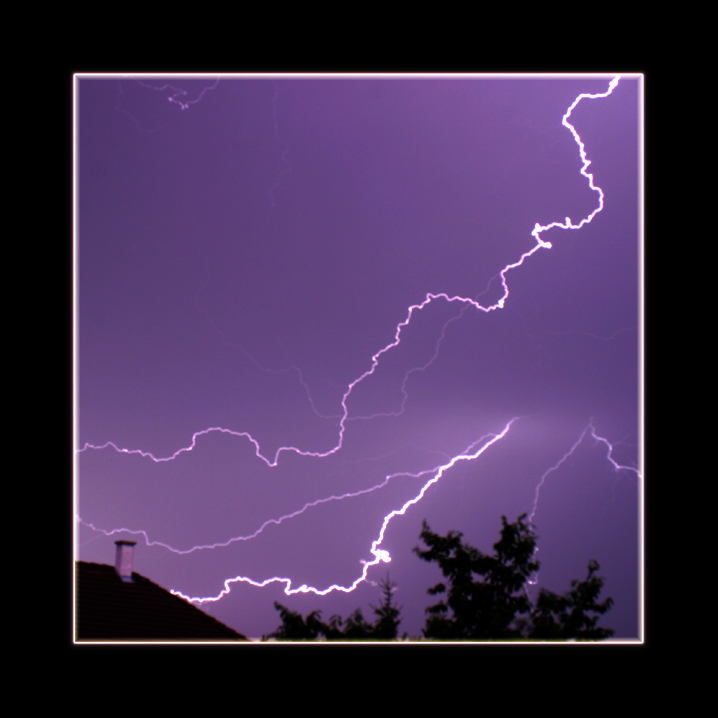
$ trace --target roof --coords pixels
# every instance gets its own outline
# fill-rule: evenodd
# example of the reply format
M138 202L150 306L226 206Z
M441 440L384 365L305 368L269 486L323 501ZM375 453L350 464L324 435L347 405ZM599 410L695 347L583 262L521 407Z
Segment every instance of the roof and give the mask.
M132 572L132 582L122 580L113 566L82 562L76 562L76 638L80 640L249 640L242 635L201 611L185 600L172 594L143 576Z

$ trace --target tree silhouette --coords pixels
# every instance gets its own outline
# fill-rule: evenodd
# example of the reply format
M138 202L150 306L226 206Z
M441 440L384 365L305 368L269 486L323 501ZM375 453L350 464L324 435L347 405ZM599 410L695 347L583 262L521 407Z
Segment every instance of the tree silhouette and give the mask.
M307 640L317 639L321 636L325 636L329 628L327 625L321 622L321 611L314 611L309 614L305 621L300 614L292 612L287 608L275 601L274 606L280 613L282 624L274 633L262 638L271 638Z
M379 606L371 606L377 618L374 624L368 624L359 608L344 621L338 614L331 617L329 623L321 622L321 611L312 611L305 620L299 613L293 612L275 601L275 607L280 613L282 625L273 633L262 639L273 638L280 640L315 640L319 639L334 640L388 640L396 638L399 625L401 621L400 615L401 607L396 606L393 601L396 584L391 582L388 576L379 582L382 592L383 600Z
M526 525L524 513L511 525L503 515L500 540L493 546L496 554L489 556L461 541L463 534L451 531L445 538L432 532L425 520L420 537L428 548L424 551L417 546L414 550L422 560L438 563L449 584L440 583L427 590L430 595L446 594L444 599L426 609L427 619L423 633L426 638L446 639L602 639L614 635L612 630L595 627L599 617L609 610L613 602L610 598L599 604L595 602L603 586L603 579L594 575L600 567L596 561L589 562L589 573L585 582L571 581L572 590L563 597L541 588L536 606L531 605L527 589L527 581L541 566L535 559L536 537L533 527Z
M441 595L441 600L426 609L427 617L423 634L426 638L446 640L521 640L599 640L611 637L615 631L596 626L598 619L612 607L614 601L610 598L597 602L605 580L596 575L600 567L596 560L589 561L587 578L581 582L574 580L568 593L560 596L542 587L533 606L527 588L530 579L541 565L535 558L537 538L533 526L527 525L524 514L509 524L503 515L499 541L493 545L494 554L490 556L463 542L461 533L452 531L443 536L433 533L425 520L420 537L427 549L415 547L414 551L422 560L438 563L446 580L428 589L429 595ZM275 632L263 637L284 640L389 640L397 638L401 608L394 603L395 585L388 576L379 582L382 592L382 603L371 607L376 618L373 624L368 624L359 608L346 619L334 614L327 623L321 621L321 611L313 611L305 618L275 601L282 623Z
M585 581L580 583L576 579L571 582L572 590L563 597L541 588L536 607L532 613L532 626L529 637L540 639L561 639L574 638L591 640L609 638L614 634L614 630L595 627L599 617L607 612L613 604L613 598L607 598L600 604L596 602L603 585L603 579L594 575L601 566L594 559L588 563L588 575ZM599 615L589 616L591 612Z
M383 598L382 603L378 606L371 606L377 618L372 628L372 633L371 637L377 639L392 639L397 637L398 631L398 627L401 622L400 613L402 607L394 605L393 598L397 584L391 581L387 573L386 578L379 581Z
M417 546L414 550L422 560L438 563L449 584L448 590L443 582L427 590L432 595L445 594L447 599L427 608L428 618L423 632L425 637L445 639L462 638L521 638L521 632L514 624L518 616L531 613L531 605L523 588L530 575L539 569L539 562L532 560L535 549L535 538L532 531L524 522L525 514L514 524L508 524L504 516L500 542L494 544L496 556L488 556L471 546L461 542L462 533L451 532L445 537L432 533L425 520L420 537L429 548L423 551Z

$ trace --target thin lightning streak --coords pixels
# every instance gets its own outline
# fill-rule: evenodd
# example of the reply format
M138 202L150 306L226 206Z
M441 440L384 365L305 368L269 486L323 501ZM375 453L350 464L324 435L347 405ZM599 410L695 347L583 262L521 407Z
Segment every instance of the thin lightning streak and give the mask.
M635 473L638 478L642 478L640 471L635 467L619 464L613 459L612 455L614 447L605 437L598 436L591 420L572 447L561 457L558 462L547 470L541 477L536 487L533 507L528 519L530 524L533 524L533 520L538 508L539 497L540 491L549 475L560 468L574 452L583 441L588 433L596 442L605 444L607 451L607 460L613 467L615 471L627 470Z
M428 489L442 477L444 473L459 461L468 461L478 458L487 449L506 435L516 418L512 418L501 432L495 435L472 454L470 451L486 437L479 439L467 448L463 453L456 456L446 463L434 469L417 474L434 473L433 477L427 481L417 495L408 501L399 509L391 511L384 519L378 537L372 544L370 550L374 557L371 561L364 561L361 575L349 586L332 585L324 589L318 589L304 584L296 588L291 588L292 582L291 578L275 577L259 582L248 577L238 576L224 580L224 588L217 596L203 597L190 597L176 590L170 592L190 602L202 603L218 601L231 591L231 584L239 582L248 583L256 587L264 587L272 583L285 583L284 593L289 596L298 593L312 593L323 596L334 591L350 593L360 584L367 579L367 575L370 568L382 562L391 562L391 557L388 551L380 548L388 525L394 517L404 515L409 508L420 501Z
M636 467L625 465L620 465L613 459L612 454L614 447L606 438L598 436L595 432L594 426L590 425L592 439L593 438L600 443L604 443L608 450L607 459L613 466L616 471L624 470L634 472L638 479L642 479L642 474Z
M162 92L169 89L174 93L167 97L168 101L179 106L182 110L186 110L191 106L198 103L208 91L215 89L219 83L221 77L217 77L213 85L204 88L195 100L184 102L178 98L187 97L187 91L173 86L167 83L161 87L155 87L130 76L125 76L125 79L132 79L144 88L153 90L158 92ZM121 112L127 116L133 123L137 130L146 133L152 133L157 130L143 127L139 121L124 107L122 100L123 91L121 81L118 79L118 90L116 111Z
M559 468L573 453L583 440L588 429L587 426L573 445L554 466L550 467L541 477L536 487L533 507L528 519L530 525L533 525L533 520L538 508L538 504L540 491L548 475Z
M397 417L403 414L408 397L406 386L411 375L417 372L423 372L429 368L435 361L438 358L441 346L445 338L446 331L449 325L462 317L468 307L463 307L457 314L447 320L442 327L440 334L436 342L433 354L429 360L422 365L411 368L405 373L400 390L403 398L399 410L394 412L377 413L370 416L354 416L348 417L348 420L370 420L375 418L388 416Z
M138 80L135 81L143 87L160 92L167 90L171 90L173 94L167 97L168 101L179 106L182 110L186 110L191 106L200 102L203 97L207 92L216 88L221 78L217 77L213 85L204 88L195 100L182 101L180 98L185 98L188 94L186 90L181 89L167 83L160 87L155 87Z
M159 546L179 555L186 555L200 550L222 548L227 547L235 542L246 541L256 538L270 525L279 525L289 519L299 516L309 509L333 501L338 501L348 498L353 498L370 493L387 485L390 479L403 474L396 474L385 477L382 482L371 487L353 492L331 496L305 503L302 508L277 518L268 519L253 533L246 535L234 537L226 541L211 544L197 545L185 550L181 550L159 541L150 541L147 532L143 530L132 530L124 528L114 529L109 531L98 528L92 524L84 521L78 516L79 522L95 531L99 531L109 537L117 533L125 532L136 535L142 535L147 546Z
M282 369L273 369L263 366L240 344L227 341L224 343L229 346L237 346L254 365L261 371L272 374L277 374L286 373L293 371L297 374L298 380L307 396L308 403L315 415L322 419L329 420L340 419L342 414L337 414L329 415L321 413L316 407L310 388L304 378L301 368L292 363L289 366ZM286 349L282 344L282 347L286 354ZM287 360L291 362L291 357Z
M143 536L148 547L158 546L180 555L190 554L199 550L223 548L240 541L247 541L255 538L271 525L279 525L289 519L294 518L304 513L309 509L333 501L338 501L350 498L354 498L371 493L388 485L390 480L401 476L416 478L441 470L440 466L414 473L410 472L397 472L386 476L383 481L371 487L338 495L334 495L308 502L301 508L278 518L267 519L255 532L250 534L231 538L227 541L201 545L197 545L185 550L178 549L160 541L150 541L147 531L122 528L107 530L97 527L92 523L83 521L81 517L77 517L78 522L87 527L108 537L120 533L126 533ZM487 434L475 441L466 449L464 453L486 439L496 436L493 434Z
M623 470L630 471L636 474L637 478L642 479L640 471L635 467L619 464L613 459L612 454L614 447L607 439L596 434L592 418L577 440L565 454L560 458L558 462L548 469L544 473L540 478L535 490L534 502L528 520L529 525L534 526L533 521L538 509L540 491L549 475L560 468L573 454L588 434L598 443L603 443L607 449L607 459L616 472ZM532 586L538 584L538 571L529 579L528 583ZM537 545L534 551L534 556L538 555L539 549Z
M221 338L224 345L239 348L242 352L257 368L263 372L276 375L293 371L298 375L298 379L304 390L307 396L308 402L313 412L321 419L339 419L341 414L328 415L322 414L316 407L309 387L305 380L301 369L292 363L287 367L280 369L272 369L261 365L257 359L241 344L227 340L215 323L210 317L206 318L212 328ZM283 348L286 354L286 349Z

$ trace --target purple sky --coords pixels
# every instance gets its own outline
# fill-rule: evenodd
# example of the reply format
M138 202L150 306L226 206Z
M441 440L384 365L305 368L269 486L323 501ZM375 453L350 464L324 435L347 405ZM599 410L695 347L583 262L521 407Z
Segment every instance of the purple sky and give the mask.
M129 78L84 75L77 80L78 175L77 268L77 449L77 453L78 558L112 564L115 539L136 539L135 570L163 586L193 597L217 596L231 577L291 579L291 587L351 586L361 575L386 516L417 495L435 472L484 436L499 434L516 417L507 434L477 457L449 467L414 506L388 523L381 546L392 560L369 568L367 580L350 593L284 595L285 581L260 588L238 581L221 600L200 607L247 636L258 637L280 625L274 600L303 613L320 608L325 618L361 607L367 619L381 595L374 583L389 573L403 609L401 630L419 636L440 570L412 554L424 518L436 532L462 531L466 541L489 553L500 532L500 517L532 512L540 479L574 446L589 425L614 448L586 433L571 456L542 483L534 518L542 567L537 584L562 594L595 557L616 605L601 622L623 639L639 636L640 479L639 465L639 173L640 77L626 75L607 98L581 100L569 118L584 142L595 184L605 192L604 209L579 230L550 229L540 236L552 249L540 248L506 276L509 292L503 308L486 313L465 302L435 299L413 313L396 346L381 354L372 374L372 357L395 341L398 326L429 293L474 299L487 308L503 296L499 272L536 246L534 226L587 218L600 199L582 174L579 147L561 119L579 93L606 93L611 77L315 77ZM327 501L223 547L188 550L250 535L312 502L364 490L358 497Z

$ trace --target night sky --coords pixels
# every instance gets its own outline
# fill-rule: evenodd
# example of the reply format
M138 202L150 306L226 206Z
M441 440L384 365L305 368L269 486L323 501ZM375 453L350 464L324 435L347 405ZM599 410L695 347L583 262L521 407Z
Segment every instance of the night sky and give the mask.
M624 76L608 97L580 100L569 119L582 139L595 183L605 194L603 210L578 230L555 227L541 233L542 248L532 234L536 224L579 223L599 207L599 195L581 173L580 149L562 117L580 93L605 94L613 76L465 76L283 76L161 77L79 76L76 81L76 442L77 559L113 564L115 539L135 539L135 570L162 586L196 598L218 597L228 579L285 579L259 587L237 580L220 600L195 604L248 637L260 637L280 625L274 600L304 614L319 608L324 618L361 608L367 620L382 596L376 582L390 574L402 612L400 631L419 637L440 571L413 554L424 518L435 532L462 531L466 541L490 554L504 516L532 515L538 536L539 586L563 594L595 558L615 607L599 623L626 639L640 636L641 477L640 392L640 76ZM284 588L348 586L367 575L352 592L284 594ZM417 502L389 520L376 552L389 551L390 563L371 553L386 520L438 477ZM520 265L506 272L507 298L500 272L537 247Z

